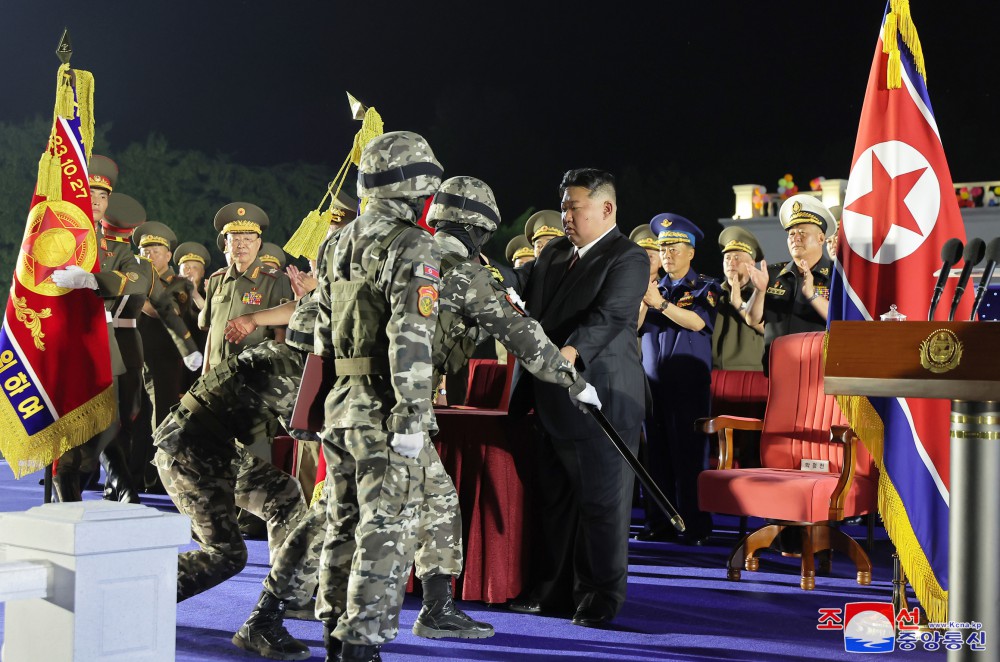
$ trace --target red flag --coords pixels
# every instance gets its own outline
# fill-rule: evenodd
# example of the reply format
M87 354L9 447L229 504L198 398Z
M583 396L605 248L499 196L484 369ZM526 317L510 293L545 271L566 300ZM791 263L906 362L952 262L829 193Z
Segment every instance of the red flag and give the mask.
M951 237L966 238L944 150L925 85L923 55L906 0L891 0L884 19L867 88L844 206L841 242L831 292L830 320L876 320L894 304L910 319L924 319L929 306L943 245ZM844 397L837 400L880 467L879 506L886 528L898 551L903 568L931 621L947 621L949 429L949 402L936 400ZM972 305L968 296L958 314L967 320ZM949 306L941 305L936 316L946 319ZM942 300L951 301L954 285L950 283Z
M0 335L0 419L5 433L0 438L0 449L17 478L46 466L66 451L87 441L110 424L114 409L109 343L103 301L91 291L61 288L52 281L51 273L72 264L94 273L100 269L88 182L86 150L80 134L82 117L84 130L92 130L90 94L92 78L87 71L70 70L66 63L59 70L56 112L49 142L40 162L38 183L32 199Z

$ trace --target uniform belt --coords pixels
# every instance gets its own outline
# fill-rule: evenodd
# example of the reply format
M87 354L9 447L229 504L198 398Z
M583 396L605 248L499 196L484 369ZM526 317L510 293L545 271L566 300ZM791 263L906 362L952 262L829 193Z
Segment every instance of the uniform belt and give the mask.
M286 329L286 341L295 344L312 348L314 345L314 334L292 329Z
M137 328L137 320L133 318L116 318L112 320L113 328Z
M341 358L335 359L335 372L338 377L343 376L372 375L384 375L388 373L389 369L388 361L384 358L364 357L356 358Z

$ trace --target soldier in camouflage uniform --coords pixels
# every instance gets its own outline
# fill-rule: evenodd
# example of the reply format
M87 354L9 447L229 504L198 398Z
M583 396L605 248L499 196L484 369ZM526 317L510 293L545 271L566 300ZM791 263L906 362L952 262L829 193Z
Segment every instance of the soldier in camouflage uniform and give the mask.
M327 465L328 525L322 559L317 614L327 632L327 659L380 660L379 646L397 635L399 613L413 556L415 526L424 496L425 472L429 462L428 434L437 431L431 401L433 391L431 347L437 312L440 255L430 236L415 225L426 201L440 186L442 169L425 140L412 132L391 132L373 139L362 152L358 170L358 193L369 200L363 214L332 241L318 263L320 308L316 329L316 351L334 362L336 379L325 401L325 421L322 436ZM351 556L351 565L337 562Z
M238 573L245 565L248 553L237 523L237 506L264 519L272 551L278 549L287 534L290 523L300 518L306 507L298 481L268 463L261 461L233 441L272 424L278 416L286 426L300 382L305 352L312 350L312 329L316 308L310 297L302 298L289 324L290 335L283 344L272 340L247 348L229 357L200 377L154 433L155 463L164 486L181 513L191 516L193 536L201 549L179 555L178 600L185 599L210 588Z
M486 184L472 177L455 177L444 182L428 212L428 223L439 230L434 241L442 250L440 306L434 341L435 384L442 373L458 371L469 359L476 345L491 336L502 342L540 379L565 386L576 396L589 388L555 346L547 340L536 321L526 317L514 301L517 296L503 289L494 273L480 262L480 250L495 230L500 219L492 192ZM435 452L431 447L424 501L417 528L418 537L414 563L423 586L424 605L414 624L413 633L426 637L482 638L493 635L493 627L474 621L455 606L451 593L452 578L460 575L462 568L461 518L454 486ZM303 520L291 531L264 582L262 597L300 604L315 588L325 525L324 510L330 493L326 489ZM233 639L239 647L276 658L279 650L268 641L280 641L291 651L290 637L273 614L267 615L258 607ZM351 557L342 557L329 562L346 565Z

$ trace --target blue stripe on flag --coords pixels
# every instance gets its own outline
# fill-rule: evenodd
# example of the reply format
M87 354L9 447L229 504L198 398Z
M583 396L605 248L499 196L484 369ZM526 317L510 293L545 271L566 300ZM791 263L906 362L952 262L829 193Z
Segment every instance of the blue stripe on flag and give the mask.
M0 329L0 388L19 418L28 436L33 435L55 422L55 417L48 407L38 387L34 384L31 371L26 368L27 364L17 347L8 334L6 325Z

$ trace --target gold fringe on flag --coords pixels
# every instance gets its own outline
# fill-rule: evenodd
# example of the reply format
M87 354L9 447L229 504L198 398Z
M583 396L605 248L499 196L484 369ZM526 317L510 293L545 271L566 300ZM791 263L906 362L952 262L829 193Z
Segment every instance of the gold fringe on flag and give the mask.
M361 128L354 137L352 148L344 162L331 182L318 206L305 217L298 228L282 248L289 254L295 257L305 256L309 259L316 259L319 248L333 219L340 212L335 207L338 195L346 179L350 164L359 165L361 154L371 140L381 135L384 131L382 118L373 107L365 111ZM330 202L327 211L320 211L329 197ZM363 211L368 199L363 198L359 207Z
M0 453L8 462L16 478L41 470L68 451L84 443L92 437L109 426L115 411L115 395L113 386L109 385L106 389L82 406L64 415L52 424L30 437L11 433L9 431L23 430L23 424L18 413L6 398L0 398L0 425L8 432L0 436Z
M926 69L921 44L910 11L909 0L890 0L890 11L885 18L883 34L883 52L888 54L887 71L887 79L886 83L888 89L900 89L902 82L902 72L901 57L899 47L900 38L912 54L916 69L926 85Z
M903 503L885 468L884 455L884 426L882 420L866 396L839 396L834 397L852 428L864 444L879 470L878 489L878 507L886 530L895 547L905 574L930 622L947 622L948 594L938 583L928 560L910 525L910 519ZM823 354L825 363L829 333L824 336Z
M91 160L95 130L94 103L94 78L91 72L78 69L74 71L76 82L77 109L80 121L80 131L86 154L87 162Z

